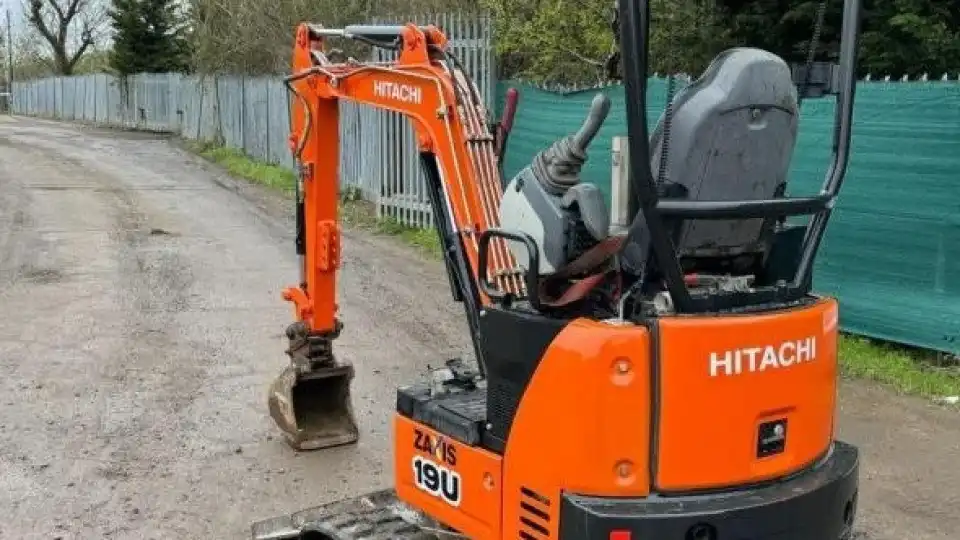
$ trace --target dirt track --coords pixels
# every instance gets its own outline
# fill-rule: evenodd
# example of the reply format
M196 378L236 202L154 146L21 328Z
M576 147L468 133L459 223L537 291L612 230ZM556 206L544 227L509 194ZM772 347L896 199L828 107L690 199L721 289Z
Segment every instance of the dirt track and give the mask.
M162 139L148 135L98 131L61 124L3 117L0 123L0 464L0 538L244 538L250 521L390 484L388 419L398 381L419 377L428 365L468 349L461 308L452 303L440 265L420 261L392 241L349 232L345 239L341 307L346 326L340 354L358 364L354 398L364 434L358 447L296 457L277 437L265 409L266 385L284 364L282 332L291 314L278 292L297 277L288 206L234 180ZM860 528L873 540L923 540L958 538L960 523L960 415L861 384L847 384L843 390L841 435L864 447Z

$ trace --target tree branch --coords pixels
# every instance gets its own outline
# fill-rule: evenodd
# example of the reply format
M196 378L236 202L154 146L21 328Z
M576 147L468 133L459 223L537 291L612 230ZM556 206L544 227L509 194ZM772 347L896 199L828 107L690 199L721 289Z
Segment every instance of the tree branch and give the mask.
M599 67L603 67L605 64L604 62L589 58L576 51L569 49L565 47L560 47L561 51L574 57L583 62Z
M43 6L42 0L29 0L29 10L27 16L28 22L35 27L45 40L52 44L56 42L56 37L55 37L44 19L42 10Z
M78 62L89 47L93 45L94 41L92 28L89 22L85 22L84 27L81 33L81 44L69 60L69 66L71 73Z

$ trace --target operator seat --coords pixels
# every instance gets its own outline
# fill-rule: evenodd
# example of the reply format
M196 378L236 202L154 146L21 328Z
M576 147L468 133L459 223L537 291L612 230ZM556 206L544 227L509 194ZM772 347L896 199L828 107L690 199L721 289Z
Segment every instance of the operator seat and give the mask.
M651 137L651 165L655 182L661 167L661 155L666 147L666 160L658 190L660 197L694 200L741 200L772 199L783 195L797 134L798 99L790 68L784 60L769 52L754 48L733 48L719 54L698 79L679 92L673 100L670 127L666 138L665 110ZM775 220L751 219L747 220L687 220L681 224L666 222L686 271L707 261L751 267L769 253ZM648 232L643 228L640 245L627 248L643 250L630 259L646 265L651 258Z

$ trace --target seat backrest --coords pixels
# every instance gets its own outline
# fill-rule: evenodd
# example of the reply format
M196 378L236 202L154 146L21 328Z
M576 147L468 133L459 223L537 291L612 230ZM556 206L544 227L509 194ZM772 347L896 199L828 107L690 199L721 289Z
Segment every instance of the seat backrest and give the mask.
M783 195L797 134L797 91L788 65L779 57L769 52L753 48L733 48L718 55L699 78L677 94L673 102L663 181L684 193L687 200L744 200L771 199ZM769 250L774 220L751 219L747 220L688 220L678 232L677 247L681 257L726 257L747 254L761 254ZM664 145L664 113L651 137L652 168L656 179L661 166L660 158Z

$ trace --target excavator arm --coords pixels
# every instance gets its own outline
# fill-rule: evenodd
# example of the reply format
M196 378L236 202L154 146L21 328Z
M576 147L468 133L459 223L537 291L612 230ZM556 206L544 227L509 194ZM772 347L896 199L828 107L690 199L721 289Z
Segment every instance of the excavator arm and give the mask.
M283 294L296 305L296 317L307 322L311 332L332 332L336 330L336 272L339 260L339 230L337 210L339 191L339 100L346 100L402 114L411 120L416 131L418 148L428 170L435 169L436 178L430 178L436 220L456 293L475 309L490 300L475 285L478 272L478 238L485 229L497 227L501 186L495 144L478 91L446 51L446 38L436 27L396 26L357 26L335 31L304 24L298 29L293 74L288 81L297 99L292 112L292 142L300 176L303 241L299 249L304 258L305 280L299 287L289 289ZM325 41L334 36L350 37L400 51L398 60L382 64L329 62L323 50ZM522 293L522 283L514 272L515 261L501 242L493 247L490 270L498 276L498 285L511 292Z
M476 329L480 310L492 301L485 289L523 297L526 287L514 257L502 237L483 239L485 253L480 257L481 237L485 231L498 228L502 187L496 133L503 144L510 121L508 117L495 133L488 124L486 112L477 88L447 51L447 38L435 26L351 26L336 30L303 23L297 28L292 75L285 81L293 96L290 142L298 172L297 197L297 252L301 259L301 283L283 291L283 297L294 305L295 323L289 327L291 365L272 388L269 409L295 448L310 449L353 442L358 431L349 408L349 383L353 376L352 367L336 360L332 345L342 326L337 316L337 275L342 251L338 206L340 186L339 101L344 100L402 114L413 124L454 298L464 303L481 373L484 369ZM329 40L346 37L398 52L396 60L382 63L331 62L326 51ZM325 403L300 406L303 400L321 400ZM487 287L477 285L481 274Z

